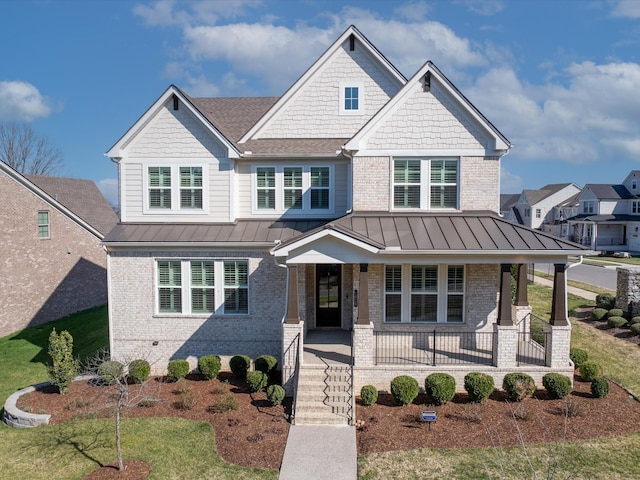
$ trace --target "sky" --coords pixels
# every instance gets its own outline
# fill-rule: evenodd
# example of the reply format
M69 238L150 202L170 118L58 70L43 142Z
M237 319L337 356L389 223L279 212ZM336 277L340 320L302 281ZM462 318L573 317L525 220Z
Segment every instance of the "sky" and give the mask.
M113 205L117 203L117 166L104 155L169 86L174 84L191 96L281 96L349 25L354 24L408 79L430 59L515 146L502 160L501 193L515 193L553 183L621 183L631 170L640 168L640 0L369 0L365 1L291 0L124 1L0 0L0 122L26 122L64 154L63 176L93 180Z

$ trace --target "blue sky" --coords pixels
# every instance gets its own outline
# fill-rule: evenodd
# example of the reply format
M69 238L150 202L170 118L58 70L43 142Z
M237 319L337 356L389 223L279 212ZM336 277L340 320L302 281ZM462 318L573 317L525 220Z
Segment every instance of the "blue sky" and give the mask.
M194 96L279 96L352 23L408 78L429 59L516 145L502 163L502 193L512 193L553 183L620 183L631 169L640 168L640 0L534 0L358 1L294 0L124 1L4 0L0 2L0 59L0 121L26 121L65 153L64 176L93 179L112 203L116 200L117 170L104 154L172 83Z

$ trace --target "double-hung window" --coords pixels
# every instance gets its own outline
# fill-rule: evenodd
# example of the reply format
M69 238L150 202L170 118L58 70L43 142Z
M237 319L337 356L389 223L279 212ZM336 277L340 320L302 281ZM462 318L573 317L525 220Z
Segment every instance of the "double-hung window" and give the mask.
M249 273L247 260L207 260L160 260L156 261L157 279L157 310L159 314L191 314L195 315L206 314L226 315L249 314Z
M393 205L395 209L456 209L458 205L458 159L441 159L435 158L433 159L395 159L393 166Z
M631 213L634 214L640 214L640 200L632 200L631 205Z
M182 213L195 213L202 212L205 207L206 192L204 167L192 165L188 166L169 165L163 166L152 165L145 168L145 179L147 190L147 196L145 200L145 208L147 213L165 213L169 212Z
M38 238L43 239L50 239L50 228L49 211L38 211Z
M406 322L453 323L462 323L464 319L464 266L460 265L385 265L385 322L390 323Z
M333 166L254 166L253 171L253 213L257 215L266 214L274 214L281 215L286 213L303 214L324 214L333 212L333 191L334 187L333 172Z
M593 214L595 210L595 202L593 201L584 201L583 204L583 213L589 214Z

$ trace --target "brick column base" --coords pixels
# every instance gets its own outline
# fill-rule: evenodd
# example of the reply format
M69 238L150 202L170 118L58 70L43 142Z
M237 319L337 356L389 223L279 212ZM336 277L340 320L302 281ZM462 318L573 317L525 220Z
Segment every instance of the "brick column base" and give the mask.
M514 325L503 326L495 324L494 327L494 331L496 334L493 349L493 358L494 366L501 368L509 368L516 367L517 363L516 359L517 355L518 327Z
M570 358L571 325L559 326L549 325L551 334L548 339L549 344L547 346L547 366L551 368L565 368L569 366Z
M281 371L282 371L282 384L285 390L286 395L290 396L294 395L296 374L303 360L304 340L304 321L297 324L291 324L283 323Z
M352 338L353 366L374 366L374 326L371 322L367 325L363 324L357 324L353 325Z

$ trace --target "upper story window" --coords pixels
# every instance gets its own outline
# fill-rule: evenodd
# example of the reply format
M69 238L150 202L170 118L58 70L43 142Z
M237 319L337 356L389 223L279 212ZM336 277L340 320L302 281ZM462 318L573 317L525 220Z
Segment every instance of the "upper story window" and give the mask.
M421 322L462 323L464 307L464 266L460 265L385 265L385 322Z
M595 211L595 202L593 201L584 201L583 204L583 213L589 214L593 214Z
M541 217L541 209L537 208L535 211L535 217L538 219L542 218Z
M206 197L203 166L148 166L145 171L146 175L147 195L145 209L146 213L159 213L174 212L185 213L202 212L204 208L204 201Z
M43 239L50 239L50 228L49 211L38 211L38 238Z
M631 205L631 213L634 214L640 214L640 200L632 200Z
M524 211L524 216L526 217L530 217L530 208L525 208Z
M340 91L340 113L345 115L354 114L363 114L363 85L359 82L351 82L347 81L345 82L341 82L339 87Z
M254 204L253 213L258 214L267 213L271 214L296 213L331 213L333 209L334 186L333 173L333 168L329 166L256 166L253 171L254 195Z
M398 159L394 160L393 183L393 196L394 208L400 209L404 208L427 209L456 209L458 205L458 159L439 159Z
M632 181L631 186L632 190L636 190L637 188L637 180L635 179L633 180Z
M158 313L163 314L169 313L190 314L216 314L220 315L241 314L248 314L248 260L158 260L156 264L157 276L157 297Z

